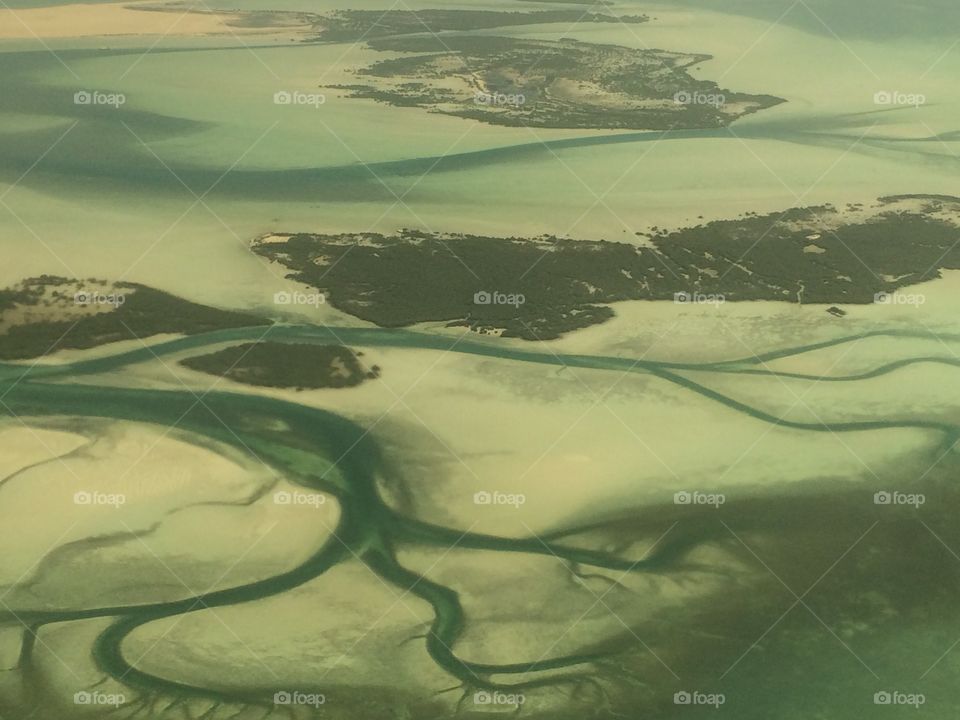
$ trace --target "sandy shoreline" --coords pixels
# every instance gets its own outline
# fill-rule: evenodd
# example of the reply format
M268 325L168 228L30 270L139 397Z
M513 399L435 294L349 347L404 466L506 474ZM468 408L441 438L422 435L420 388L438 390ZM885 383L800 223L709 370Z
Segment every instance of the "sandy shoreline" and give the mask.
M141 35L168 35L181 36L204 35L240 35L267 34L281 30L305 26L296 14L287 14L287 22L282 14L275 14L276 23L257 26L243 23L251 14L238 12L208 12L201 6L195 9L179 5L160 5L152 1L124 4L76 4L54 7L23 9L0 9L0 39L46 39Z

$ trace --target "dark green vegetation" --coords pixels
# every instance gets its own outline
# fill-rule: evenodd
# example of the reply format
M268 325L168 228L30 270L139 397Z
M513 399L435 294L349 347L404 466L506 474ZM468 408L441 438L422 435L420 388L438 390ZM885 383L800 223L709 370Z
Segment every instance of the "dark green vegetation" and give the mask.
M26 305L35 304L38 294L36 290L28 286L17 289L0 289L0 312L16 307L18 305Z
M227 328L270 325L271 321L261 317L218 309L193 303L146 286L134 283L107 283L97 280L81 281L52 276L43 276L26 280L18 287L0 291L0 359L9 360L41 357L63 349L84 349L122 340L140 339L161 333L196 334Z
M355 387L364 381L378 376L380 370L375 367L370 371L365 370L351 349L337 345L296 344L262 341L233 346L214 353L183 359L181 364L192 369L251 385L303 389Z
M878 199L878 203L882 205L895 205L906 200L916 200L923 201L922 209L926 212L937 212L943 209L945 205L952 206L958 202L960 202L960 198L955 196L935 194L905 194L901 195L885 196Z
M584 43L571 40L550 41L487 36L416 36L372 40L370 47L384 52L408 53L412 56L383 60L357 72L370 83L336 87L352 91L352 97L369 98L395 105L421 107L430 111L502 125L554 128L667 129L717 128L745 115L782 103L783 99L767 95L751 95L720 89L715 82L693 79L686 69L710 56Z
M400 327L428 321L443 321L480 330L499 327L508 336L544 340L609 319L614 314L608 303L624 300L672 300L678 292L723 297L726 301L769 300L809 303L873 303L875 295L938 277L940 268L960 268L960 229L949 219L925 211L949 207L932 199L922 213L884 203L877 214L849 221L831 207L795 209L782 214L755 215L654 235L651 248L616 242L570 240L551 237L532 239L432 234L408 230L395 235L291 235L286 243L254 243L254 251L292 269L292 278L323 290L335 308L384 327ZM523 296L524 303L476 303L476 292ZM951 201L949 208L960 211L960 201Z
M366 235L294 235L285 243L254 244L255 252L295 270L290 276L306 284L326 288L328 302L340 310L385 327L399 327L426 321L445 321L478 329L504 328L507 336L544 339L610 319L614 311L600 304L617 299L617 290L602 282L612 279L615 265L637 259L634 246L544 239L539 241L468 236L440 236L406 230L396 236ZM479 304L477 293L491 293L490 304ZM494 302L493 293L503 293L502 302ZM622 287L632 284L623 277Z
M306 13L286 11L245 11L238 17L228 20L227 24L233 27L246 28L282 28L286 27L297 28L312 26L316 21L317 16L312 13ZM181 10L171 10L176 13ZM190 12L198 12L196 9Z
M641 23L648 19L644 16L618 16L581 10L553 10L530 12L516 12L426 9L417 11L403 10L337 10L314 21L319 32L318 39L325 41L346 42L390 36L425 33L429 34L447 31L463 31L538 24L561 23L571 24L596 22L613 23Z
M796 300L807 303L872 303L875 295L939 277L939 269L960 267L960 230L954 222L920 212L887 210L866 219L847 222L831 207L795 209L786 213L712 222L699 227L661 233L653 241L667 264L702 293L723 293L728 300Z

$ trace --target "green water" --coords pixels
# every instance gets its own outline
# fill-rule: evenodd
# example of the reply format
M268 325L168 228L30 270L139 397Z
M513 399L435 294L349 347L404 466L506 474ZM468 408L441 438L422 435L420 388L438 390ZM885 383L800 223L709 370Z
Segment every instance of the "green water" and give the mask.
M311 46L298 43L263 48L256 40L164 38L157 42L125 38L49 42L57 57L33 41L0 44L0 182L18 183L4 195L0 233L19 248L41 246L0 269L0 283L47 271L84 276L125 276L198 300L249 308L280 287L278 275L246 255L243 245L258 234L274 230L393 232L401 227L498 235L551 234L630 241L653 225L674 226L751 211L778 211L799 203L866 201L888 193L955 193L957 100L952 85L960 58L940 36L909 34L882 41L852 32L842 40L752 18L752 11L686 15L675 21L668 8L654 7L663 19L635 27L577 28L581 40L714 53L715 58L694 73L735 89L781 95L789 103L737 122L732 131L695 133L543 131L488 126L417 110L343 98L333 89L321 109L275 107L271 96L280 89L318 92L321 85L353 82L352 70L376 60L376 52L348 45ZM925 93L929 102L919 109L877 107L872 96L879 90ZM82 89L125 93L128 102L120 108L74 106L73 93ZM537 37L563 37L569 27L537 27ZM898 15L875 12L870 21L900 27ZM225 270L221 279L200 270L213 261ZM503 0L488 7L516 9L519 3ZM186 253L199 261L185 266Z
M275 309L270 296L291 284L247 250L251 238L269 231L394 231L401 227L507 236L545 233L636 242L636 231L823 202L863 201L898 192L957 194L960 50L951 50L959 6L944 0L872 4L819 0L793 6L790 2L686 0L668 4L616 3L617 10L649 12L655 21L639 27L537 27L535 35L714 54L695 74L736 90L782 96L789 102L720 130L689 132L536 131L486 126L421 111L344 98L321 85L352 82L352 71L379 58L363 47L225 38L110 38L49 41L0 42L0 286L43 273L140 281L194 300L231 308ZM74 621L105 622L92 646L95 667L148 698L151 694L244 703L270 712L271 681L235 686L204 682L203 666L188 661L164 672L145 670L128 648L135 632L214 608L248 606L284 595L358 558L384 583L425 603L433 616L418 643L461 693L480 688L548 692L553 683L576 690L544 712L550 718L687 718L669 700L675 689L715 686L718 676L795 601L775 578L735 577L733 567L770 565L799 594L880 518L870 537L807 601L823 624L799 607L721 683L731 698L717 716L748 720L870 717L874 690L923 687L935 718L956 716L955 663L949 655L929 677L919 678L957 636L955 558L909 515L877 516L861 482L822 477L794 493L777 485L788 469L774 462L721 517L759 552L752 558L712 514L655 503L604 529L584 524L532 539L477 532L404 513L380 491L415 448L385 443L345 394L325 409L236 390L210 392L200 406L191 392L131 387L131 373L160 357L259 338L263 331L236 330L193 337L65 365L0 366L0 394L6 413L28 418L103 418L171 427L257 455L285 478L336 497L342 511L336 535L295 568L247 583L167 602L48 611L17 608L16 616L38 636ZM522 346L425 332L369 329L324 307L316 326L276 326L270 339L319 342L487 359L503 367L535 369L546 394L570 392L561 382L570 369L646 382L622 388L648 407L668 390L729 414L701 414L702 428L677 428L692 455L710 453L715 421L747 419L767 430L840 444L865 435L881 448L892 431L914 431L927 442L889 471L931 495L924 519L950 547L960 547L953 516L960 419L946 403L891 412L866 402L851 420L838 400L820 423L791 417L731 390L760 380L858 390L874 379L897 385L908 371L950 370L960 364L948 346L935 344L836 375L774 367L824 351L851 352L862 341L930 341L917 320L898 320L901 331L849 316L850 330L777 325L781 318L726 307L715 326L697 325L695 360L678 360L636 331L590 330L589 350L562 352L555 346ZM721 590L674 606L637 632L683 674L682 685L629 638L542 657L506 651L500 664L459 653L473 622L457 585L400 559L405 551L444 552L454 545L479 556L536 557L650 581L629 596L634 606L654 605L665 584L686 585L694 567L720 578ZM342 7L387 8L383 2L217 0L211 7L321 11ZM656 538L675 518L683 521L651 554L611 552L593 533ZM18 670L39 695L50 694L32 662L44 647L28 633ZM929 101L920 108L881 108L872 99L881 89L925 93ZM276 107L275 91L328 92L320 110ZM125 93L120 109L76 106L72 94L83 89ZM733 317L746 337L735 353L715 352L713 332ZM948 306L935 317L944 344L958 339ZM629 316L641 330L654 318L657 333L671 326L652 308ZM540 4L500 0L456 8L540 9ZM176 717L175 711L127 708L117 717ZM14 9L64 4L35 0L7 0ZM21 720L22 707L3 699L0 712ZM539 612L518 589L516 603L534 617ZM471 413L471 405L450 405L450 418ZM877 672L866 673L845 642ZM350 720L368 720L360 700ZM440 717L454 717L458 693ZM647 479L650 468L623 468Z
M336 536L297 568L250 583L170 602L56 611L19 610L15 616L35 633L49 623L104 617L115 618L97 639L93 651L98 668L136 690L255 704L266 702L267 688L226 691L156 676L138 669L123 652L124 638L143 625L198 610L252 602L296 588L356 556L387 582L422 599L432 607L436 617L424 641L431 659L469 688L528 692L565 681L554 675L537 679L536 673L564 668L571 678L584 674L584 666L617 656L612 652L549 657L535 661L498 664L468 662L457 655L455 646L467 622L456 591L404 567L397 559L397 550L408 544L502 552L541 554L592 567L631 573L665 574L699 543L713 539L715 530L694 521L689 532L661 545L647 557L629 558L577 546L568 539L506 539L409 519L389 507L378 494L377 481L392 465L373 435L359 425L332 412L261 396L218 391L207 392L201 405L193 392L122 388L102 382L109 373L176 353L259 336L263 329L223 331L165 343L144 349L56 367L4 366L0 387L6 414L40 418L45 416L96 417L171 426L251 452L300 485L334 495L343 509ZM369 347L430 348L520 362L649 374L763 422L806 432L839 433L908 428L930 431L936 439L928 458L942 458L960 438L960 424L890 418L864 422L802 423L786 421L681 376L684 369L726 374L778 374L763 363L863 340L865 335L776 351L763 356L716 363L665 363L633 359L550 354L504 348L492 343L450 340L414 332L343 328L337 335L352 344ZM331 340L330 332L312 327L277 327L270 333L273 339L322 342ZM851 382L894 372L912 363L931 362L927 357L891 363L862 375L828 378L833 382ZM884 332L869 337L926 337L920 333ZM19 664L24 669L31 663L29 644ZM960 367L956 358L940 357L933 360ZM63 382L87 375L97 383ZM527 678L513 683L501 679L514 673ZM562 534L569 539L581 531L573 527Z

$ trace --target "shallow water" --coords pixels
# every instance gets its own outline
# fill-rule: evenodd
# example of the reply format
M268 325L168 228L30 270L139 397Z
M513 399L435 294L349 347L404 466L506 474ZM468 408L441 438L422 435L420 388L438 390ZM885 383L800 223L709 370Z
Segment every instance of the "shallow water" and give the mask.
M17 187L3 197L11 212L0 213L0 230L18 246L36 244L35 231L49 252L30 253L0 270L4 283L49 267L52 253L77 274L120 275L134 263L133 278L207 301L221 292L234 304L255 302L251 294L203 290L196 274L171 272L186 252L196 252L200 265L223 257L227 274L273 282L237 249L257 234L271 230L393 230L404 227L510 235L545 233L626 241L653 225L673 226L750 211L773 211L799 204L869 200L886 193L955 192L957 99L952 87L960 57L938 38L834 38L739 15L665 8L648 25L584 29L581 39L714 53L695 73L738 89L782 95L790 102L736 123L731 131L674 134L536 130L492 127L412 109L391 108L369 101L345 100L332 91L320 109L276 107L271 98L278 89L317 91L320 84L349 81L348 68L368 64L374 53L346 45L186 50L183 40L163 40L145 57L143 47L111 52L85 40L82 51L58 50L62 63L45 51L1 53L0 173ZM119 110L73 106L72 93L85 88L126 93L128 102ZM929 100L921 107L876 107L872 95L881 90L923 93ZM562 36L568 28L544 29L543 37ZM212 215L191 193L198 194L220 219ZM136 262L147 251L150 263Z
M538 696L537 688L553 686L555 679L537 680L536 673L604 661L610 651L557 654L536 662L471 662L453 650L469 625L456 591L432 579L436 561L421 575L398 562L395 553L408 547L457 545L467 551L543 555L585 565L653 579L688 571L683 560L689 553L714 546L723 530L704 512L686 518L683 532L640 559L592 549L588 526L567 525L565 530L534 539L497 537L398 513L382 500L376 478L395 473L396 461L362 428L331 412L252 394L208 390L200 404L191 390L154 390L103 386L101 381L123 367L260 333L258 329L214 333L89 361L54 367L4 366L3 388L6 407L19 416L97 417L177 426L184 431L247 451L304 487L337 497L343 512L335 535L297 568L237 586L166 602L42 611L25 608L16 611L21 621L38 629L50 623L116 617L93 642L94 659L100 669L144 698L158 693L215 702L263 704L265 692L249 686L215 689L183 676L180 668L165 667L157 675L132 665L122 648L125 638L139 629L202 608L241 606L291 591L358 557L384 581L429 603L435 616L423 643L432 661L471 688L525 692L552 706L556 701ZM763 410L688 377L688 369L717 378L757 373L773 377L761 358L749 357L718 363L676 365L632 359L550 354L508 349L489 343L447 341L446 351L529 363L651 375L706 401L782 429L825 435L875 433L904 429L924 432L931 443L919 449L918 461L944 459L960 435L956 420L913 419L882 412L867 419L781 420ZM768 514L784 513L800 517L844 509L844 527L831 530L839 536L859 525L870 531L880 522L860 495L867 494L870 481L822 497L808 494L731 495L731 506L722 514L728 531L758 537L770 521ZM342 338L362 347L442 348L445 344L435 336L399 331L343 329ZM734 700L726 711L758 717L770 706L758 692L749 665L725 687ZM277 338L324 341L330 333L307 326L276 329ZM861 338L852 337L779 351L780 358L833 346L854 347ZM849 697L846 717L857 717L866 700L860 676L851 678L846 691L864 693L864 697ZM20 658L23 688L31 689L32 650ZM838 588L833 605L819 608L820 613L833 613L853 600ZM879 532L870 545L898 540L896 527ZM732 660L728 650L713 647L713 662L724 666ZM694 674L698 682L714 682L716 665ZM876 377L899 372L905 364L876 368ZM801 626L792 630L807 642L820 643ZM953 492L927 483L916 485L933 493ZM808 709L813 696L803 693L795 701ZM785 658L799 651L797 647L775 647ZM869 572L870 562L860 558L855 573ZM823 537L824 549L833 552L837 538ZM717 571L737 573L736 565L718 564ZM854 377L837 381L859 385L865 380ZM90 375L93 382L62 383ZM770 506L760 513L754 504L759 501ZM663 701L647 698L652 709ZM659 647L665 640L655 635L652 641ZM870 639L857 640L861 652ZM722 614L722 603L712 608Z
M340 526L309 536L295 527L238 581L187 593L153 567L128 561L137 591L161 586L163 601L118 603L104 573L103 603L59 611L16 606L18 617L40 630L37 643L13 619L0 636L0 710L15 720L29 704L60 717L96 717L68 702L78 687L127 688L140 705L117 717L213 716L255 717L286 682L331 694L324 717L473 718L472 691L521 685L531 696L526 715L551 718L682 717L671 698L679 690L722 690L729 699L717 716L749 720L869 717L877 690L924 691L934 718L953 717L958 660L946 651L956 635L955 476L958 276L920 287L930 302L923 308L855 307L841 320L816 308L764 302L680 310L671 303L620 303L614 320L546 345L463 337L450 329L388 330L362 327L326 306L270 331L276 340L350 343L384 366L384 380L347 391L293 392L214 382L175 366L182 355L261 337L262 329L228 331L152 345L62 354L30 368L0 365L0 401L33 423L53 416L80 434L91 418L182 428L198 444L219 443L341 504ZM319 85L351 81L350 70L378 57L364 47L292 44L284 39L162 38L96 38L50 42L56 56L31 41L0 42L0 286L43 273L140 281L210 305L275 312L272 294L293 284L247 249L250 240L267 231L393 231L402 227L499 235L551 234L637 242L635 232L806 204L869 201L889 193L957 193L960 50L950 50L959 9L943 0L912 6L885 0L865 11L851 3L807 0L774 24L791 2L685 0L669 4L616 3L618 10L650 12L649 25L577 28L578 39L713 54L693 74L737 90L781 95L789 102L718 131L610 132L505 128L343 97ZM207 533L254 525L251 507L230 505L183 520L185 547L165 547L159 562L186 562ZM516 512L480 513L473 493L497 488L524 492L530 501ZM872 493L898 487L925 492L931 501L923 511L874 505ZM698 488L727 493L724 508L677 507L672 494ZM294 89L328 94L320 108L277 107L274 92ZM543 676L584 668L587 659L607 683L538 684ZM75 106L78 89L125 93L121 108ZM385 8L385 3L289 0L282 9ZM921 107L875 105L881 90L924 94ZM459 1L455 7L538 10L541 3ZM269 0L215 0L212 8L277 9ZM507 32L559 39L571 28L542 26ZM43 0L12 0L14 9L54 5ZM272 677L250 648L283 669ZM913 717L913 708L886 708L892 717ZM237 561L218 537L223 566ZM63 671L61 655L82 678Z

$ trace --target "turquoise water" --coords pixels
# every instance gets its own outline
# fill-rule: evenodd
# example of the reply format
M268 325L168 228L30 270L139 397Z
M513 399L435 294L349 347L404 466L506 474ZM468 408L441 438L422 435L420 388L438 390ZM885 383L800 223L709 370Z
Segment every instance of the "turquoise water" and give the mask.
M154 38L91 38L50 42L56 57L34 41L0 42L0 286L42 273L137 280L195 300L230 308L266 307L287 281L248 252L248 241L268 231L393 231L401 227L510 236L545 233L636 242L635 231L808 203L862 201L894 193L957 193L960 51L948 52L960 7L946 2L857 4L811 0L783 16L790 2L688 0L666 5L616 4L620 10L651 12L650 26L577 28L580 39L714 54L695 74L737 89L781 95L788 103L720 130L693 132L536 131L497 127L330 94L322 109L286 112L272 104L273 92L351 81L353 70L378 58L365 48L226 38ZM138 630L213 608L248 606L289 592L359 557L385 585L423 601L433 615L416 643L459 689L523 689L538 701L560 673L576 690L544 711L553 720L615 717L680 718L671 693L696 684L707 687L796 600L763 564L800 594L834 563L838 571L805 600L823 622L798 608L722 682L731 699L717 716L748 720L872 717L872 692L893 686L924 688L936 717L954 717L956 665L949 656L929 677L919 678L956 637L954 559L911 515L877 516L863 483L843 477L820 477L795 493L779 487L788 469L775 460L721 517L658 503L637 509L619 526L565 528L538 540L485 534L404 513L381 495L381 482L419 450L414 443L387 443L345 394L326 409L238 389L210 392L200 406L191 392L136 384L154 358L260 338L259 329L212 333L63 365L0 365L0 395L8 413L34 418L106 418L167 428L177 423L194 438L252 450L286 478L334 496L343 508L337 535L292 571L267 573L258 581L169 602L16 613L35 630L70 620L100 622L91 648L96 667L141 693L267 705L275 687L205 684L202 662L147 672L124 644ZM949 371L960 365L948 346L931 345L845 373L805 370L804 361L821 351L854 352L860 341L930 340L915 321L911 331L864 331L859 319L824 343L795 340L760 311L735 326L746 334L732 360L681 361L637 341L593 328L590 353L420 332L363 328L327 309L321 320L337 327L277 325L270 338L415 352L426 350L494 361L506 388L510 369L529 369L540 393L561 397L571 368L604 378L642 379L624 395L668 416L675 392L696 400L697 426L675 428L692 455L706 454L724 437L717 418L742 419L832 446L865 435L880 449L893 431L912 430L929 441L893 469L938 500L923 518L953 548L958 417L947 401L889 412L884 392L915 372ZM400 560L404 551L445 551L455 544L478 557L556 557L561 567L650 582L624 591L624 606L646 610L675 586L720 583L720 591L674 605L636 632L684 672L681 681L664 672L631 637L538 659L507 648L501 664L475 661L460 650L474 623L454 582ZM798 418L728 389L735 383L785 382L863 393L856 420L838 399L821 422ZM519 615L540 616L538 577L516 587L491 586L499 596L515 592ZM930 101L921 108L877 108L872 94L883 89L924 92ZM679 530L650 554L615 552L623 538L654 538L676 518ZM121 108L76 106L72 95L82 89L125 93ZM448 384L480 407L491 387L464 373ZM214 8L277 9L269 0L217 0ZM292 0L283 9L325 11L341 3ZM705 358L717 356L705 323L694 340ZM451 437L472 406L450 403ZM637 421L635 442L664 420L655 415ZM837 557L878 521L867 542L842 562ZM499 1L482 7L538 10L542 4ZM53 693L29 670L22 675L42 697ZM595 454L587 428L578 428L582 455ZM569 27L540 28L538 37L575 34ZM657 479L649 468L624 468L623 475ZM731 537L730 528L759 550L755 558ZM564 457L558 463L557 489L574 461ZM23 665L44 650L26 640ZM42 0L12 0L15 8L50 6ZM350 7L385 8L385 3L366 0ZM3 697L0 712L22 712ZM888 382L873 399L871 380ZM597 688L590 673L613 681ZM511 399L522 413L524 393Z
M753 18L763 4L748 3L728 13L673 15L657 6L657 21L634 27L576 28L578 37L594 41L710 52L716 57L694 73L736 89L782 95L788 103L734 124L733 133L713 131L697 133L542 131L487 126L418 110L344 98L322 85L352 82L352 71L375 60L377 54L353 45L310 46L272 38L267 48L256 39L161 38L96 38L50 42L58 58L34 41L0 42L0 182L17 183L3 198L10 210L0 213L0 233L21 248L44 243L0 271L0 284L57 267L62 274L122 276L133 267L133 278L194 299L252 307L259 297L182 266L184 252L224 265L234 277L255 278L248 286L276 290L276 277L245 257L238 247L264 231L284 230L392 232L402 227L499 235L555 235L633 242L635 232L755 211L778 211L802 203L868 201L881 195L913 192L954 193L957 168L957 101L952 85L960 58L939 35L879 39L841 27L842 44L831 36ZM320 110L276 107L271 96L280 89L328 93ZM930 100L922 108L877 108L872 97L880 89L924 93ZM73 93L83 89L125 93L126 103L120 108L74 106ZM904 28L897 13L871 12L869 21ZM570 27L538 27L538 37L562 37ZM538 9L541 5L501 1L489 7ZM848 4L834 3L836 13L855 15Z

